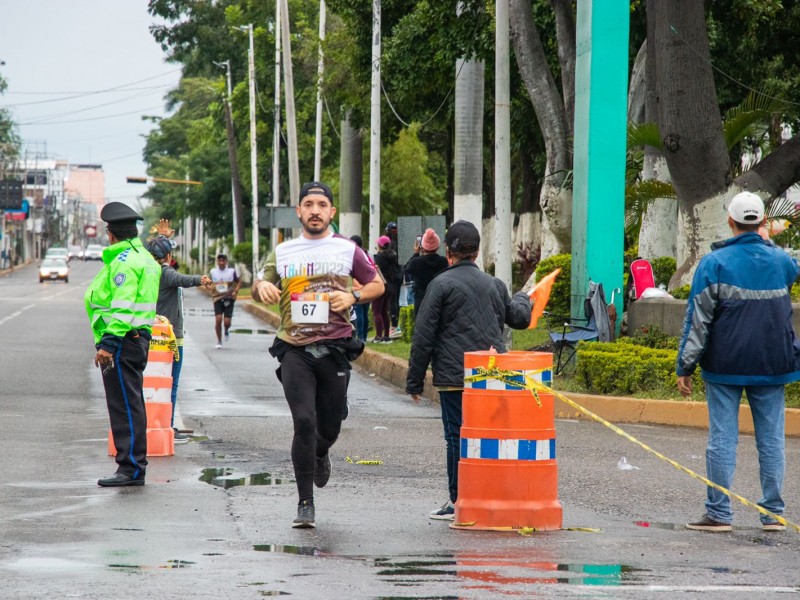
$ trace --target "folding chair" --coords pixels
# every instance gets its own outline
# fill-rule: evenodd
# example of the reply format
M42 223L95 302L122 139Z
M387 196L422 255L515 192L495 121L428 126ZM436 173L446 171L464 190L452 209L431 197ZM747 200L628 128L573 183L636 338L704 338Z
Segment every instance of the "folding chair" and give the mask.
M560 374L576 354L578 343L582 341L612 341L614 331L611 326L602 285L590 281L588 294L584 302L584 319L556 315L545 311L544 313L548 318L549 337L553 343L555 364L554 374Z
M646 289L656 286L652 266L650 262L644 259L637 259L631 263L630 270L633 283L634 298L638 300Z

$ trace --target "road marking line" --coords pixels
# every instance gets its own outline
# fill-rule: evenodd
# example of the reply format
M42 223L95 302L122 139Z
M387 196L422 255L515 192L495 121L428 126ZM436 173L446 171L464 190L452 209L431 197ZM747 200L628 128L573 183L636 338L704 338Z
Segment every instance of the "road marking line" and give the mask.
M2 319L0 319L0 325L1 325L10 320L21 315L25 311L36 306L35 304L30 304Z

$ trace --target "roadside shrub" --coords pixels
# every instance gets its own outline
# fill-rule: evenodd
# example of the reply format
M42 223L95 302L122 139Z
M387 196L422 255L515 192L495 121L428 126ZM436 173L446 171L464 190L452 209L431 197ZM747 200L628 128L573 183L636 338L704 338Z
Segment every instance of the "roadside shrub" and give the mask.
M413 306L405 306L400 308L398 319L398 325L402 332L402 340L405 342L411 343L413 336L415 321L415 316Z
M790 293L790 298L792 302L800 302L800 283L794 283L791 288Z
M540 261L535 269L537 281L559 267L562 269L560 273L556 278L553 286L546 310L553 313L566 316L570 315L571 301L571 254L562 254L560 255L555 255Z
M649 348L677 350L679 340L677 337L668 335L655 323L648 323L640 328L638 331L629 332L631 343Z
M576 368L576 378L592 393L615 395L628 395L638 392L657 389L676 389L676 380L675 367L677 350L650 348L635 343L626 337L611 343L580 343L578 349L578 358ZM699 392L704 390L699 368L693 376L694 387Z
M652 266L656 287L657 287L661 284L668 288L670 280L674 274L677 266L676 261L674 258L668 256L656 257L650 261Z
M686 285L679 287L669 291L672 296L677 299L688 299L691 287L688 283Z

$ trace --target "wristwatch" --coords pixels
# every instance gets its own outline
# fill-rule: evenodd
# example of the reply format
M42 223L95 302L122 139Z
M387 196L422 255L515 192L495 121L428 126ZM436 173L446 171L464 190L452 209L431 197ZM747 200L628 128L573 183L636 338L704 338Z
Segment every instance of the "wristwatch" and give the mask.
M360 303L361 297L361 292L358 290L352 290L351 292L354 297L356 301L356 304Z

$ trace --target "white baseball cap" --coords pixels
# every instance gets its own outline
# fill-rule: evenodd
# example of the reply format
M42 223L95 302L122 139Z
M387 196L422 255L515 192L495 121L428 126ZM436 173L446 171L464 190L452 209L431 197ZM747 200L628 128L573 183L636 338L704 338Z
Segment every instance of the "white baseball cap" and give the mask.
M760 197L753 193L745 191L738 194L733 197L730 202L727 209L728 215L736 222L742 224L757 224L763 221L765 214L764 204Z

